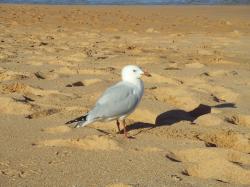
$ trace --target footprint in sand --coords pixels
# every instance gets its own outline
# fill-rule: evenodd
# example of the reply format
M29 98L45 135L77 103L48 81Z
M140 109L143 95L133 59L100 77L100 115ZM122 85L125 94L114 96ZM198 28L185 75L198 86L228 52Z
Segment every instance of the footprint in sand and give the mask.
M52 109L46 109L41 111L37 111L33 113L26 116L26 118L30 119L34 119L43 117L52 115L60 112L62 109L50 108Z
M224 120L226 121L233 124L240 126L246 127L250 127L250 115L240 114L236 114L230 117L228 117Z
M250 151L250 146L249 135L246 134L244 135L237 132L235 132L231 130L214 130L214 131L202 133L197 135L197 138L209 144L215 145L217 147L225 148L229 148L234 150L239 151L246 153L249 153Z
M41 173L40 172L39 169L37 170L28 169L27 165L25 164L15 165L9 161L1 161L0 164L0 178L2 174L2 176L6 176L12 178L12 180L15 180L17 178L25 178L32 175Z
M0 109L0 113L5 114L10 114L21 115L25 115L30 114L30 113L32 110L32 105L28 103L23 102L19 102L14 99L7 97L0 97L0 104L1 102Z
M5 168L7 169L1 169L0 172L2 175L7 176L12 178L13 181L14 179L15 178L26 178L28 174L28 173L23 170L20 169L20 170L9 168Z
M8 70L2 69L1 67L0 72L0 81L15 80L26 79L30 77L30 73L22 72L16 72Z
M108 138L109 137L101 136L94 135L92 136L87 136L86 138L80 139L59 139L45 140L40 142L39 141L37 145L40 146L59 147L64 147L81 149L85 150L100 151L118 151L122 150L119 146L117 142Z
M28 94L39 96L48 96L59 95L72 98L75 98L76 96L72 94L64 93L60 92L56 90L44 90L40 88L36 88L19 82L16 82L16 83L5 85L2 86L2 90L5 92L10 93L16 92L17 93L21 93L25 95Z
M232 71L220 70L217 70L213 71L205 72L199 75L202 77L210 77L225 76L234 76L238 75L237 71Z
M15 99L7 97L0 97L1 106L0 107L0 112L4 114L10 114L21 115L25 115L26 117L27 118L32 119L39 118L52 115L58 113L62 111L62 109L58 108L54 108L44 109L42 108L47 106L41 106L37 105L32 102L31 104L29 101L26 97L23 99Z
M198 88L202 91L202 90L206 92L207 93L211 93L211 95L216 96L218 99L223 100L227 102L235 102L237 99L239 95L239 94L228 88L226 88L222 86L212 85L204 83L201 82L197 87Z
M208 179L206 178L214 179L226 182L233 183L250 184L250 171L248 167L250 164L250 158L247 154L240 152L228 149L216 148L185 148L187 149L173 150L166 154L166 157L173 161L183 162L185 170L185 174L192 176L203 178Z
M66 85L66 87L78 87L85 86L85 84L81 81L76 81L78 82L74 82Z
M168 128L162 129L160 130L162 131L157 131L153 129L152 128L151 133L154 133L159 134L166 137L177 138L183 138L192 140L196 140L203 141L207 147L215 147L231 149L237 151L239 151L245 153L249 153L250 151L250 135L246 133L247 134L242 134L238 132L231 130L226 130L218 128L215 128L218 126L213 126L213 128L208 128L204 126L197 125L191 126L193 125L187 125L187 123L185 123L185 120L189 121L193 119L191 118L190 120L190 115L186 112L184 112L184 114L181 110L179 115L177 111L175 115L178 115L173 117L172 119L170 115L167 121L163 123L169 124L178 123L180 124L173 125Z
M223 87L219 86L213 86L213 89L210 91L214 93L214 95L219 96L217 97L228 102L235 102L237 99L239 95L239 94L228 88Z
M33 74L39 79L42 79L53 80L59 77L59 75L58 74L53 71L55 70L52 70L48 72L39 71Z

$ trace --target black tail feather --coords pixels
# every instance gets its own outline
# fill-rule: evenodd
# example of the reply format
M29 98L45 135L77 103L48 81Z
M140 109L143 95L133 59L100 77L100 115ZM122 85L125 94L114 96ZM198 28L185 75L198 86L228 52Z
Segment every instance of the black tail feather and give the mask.
M87 113L86 115L76 118L65 123L66 124L70 124L76 122L82 121L86 121Z

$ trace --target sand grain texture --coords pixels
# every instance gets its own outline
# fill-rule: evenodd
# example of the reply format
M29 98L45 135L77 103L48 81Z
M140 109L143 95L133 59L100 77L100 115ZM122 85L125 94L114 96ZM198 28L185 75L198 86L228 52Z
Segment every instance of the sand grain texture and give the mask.
M0 164L0 186L102 186L117 187L166 186L201 187L205 186L226 187L241 187L250 185L250 78L250 6L98 6L57 6L35 5L16 5L0 4ZM141 103L136 110L127 120L129 134L134 138L126 139L118 133L114 122L99 122L78 130L63 124L67 121L89 111L97 99L107 87L119 81L121 68L128 64L137 64L151 73L152 77L144 79L145 93Z

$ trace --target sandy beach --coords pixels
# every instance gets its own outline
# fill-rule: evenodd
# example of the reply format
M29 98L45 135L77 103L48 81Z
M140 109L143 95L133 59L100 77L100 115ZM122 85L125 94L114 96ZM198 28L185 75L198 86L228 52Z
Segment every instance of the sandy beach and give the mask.
M226 187L250 186L250 6L64 6L0 4L0 186L54 186L81 187L85 186L122 187L151 187L170 186L199 187L203 186ZM127 120L129 134L134 139L126 139L122 134L118 134L115 122L98 122L83 128L76 129L64 124L68 120L78 117L91 109L97 99L107 87L120 81L120 71L126 64L136 64L149 71L153 77L144 77L145 91L142 101L136 110Z

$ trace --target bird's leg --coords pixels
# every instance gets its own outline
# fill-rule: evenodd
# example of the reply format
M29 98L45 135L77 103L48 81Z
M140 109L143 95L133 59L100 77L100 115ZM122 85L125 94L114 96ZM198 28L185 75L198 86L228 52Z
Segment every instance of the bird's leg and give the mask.
M126 126L125 119L123 119L122 122L124 129L124 134L127 139L128 137L126 129Z
M120 124L119 120L116 120L116 121L117 126L118 130L119 135L121 132L120 128Z

